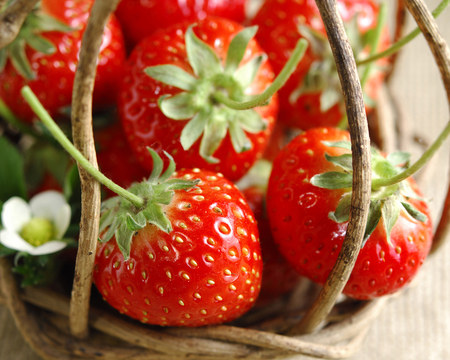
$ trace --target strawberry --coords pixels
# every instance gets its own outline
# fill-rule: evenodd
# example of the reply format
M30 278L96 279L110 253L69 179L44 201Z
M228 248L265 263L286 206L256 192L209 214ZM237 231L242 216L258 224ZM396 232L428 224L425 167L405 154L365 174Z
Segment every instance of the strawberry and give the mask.
M103 242L98 246L93 277L97 288L108 303L121 312L144 323L172 326L196 326L221 323L235 319L251 308L258 296L261 280L262 264L257 226L252 212L238 189L220 174L198 169L180 171L170 176L174 165L172 160L168 169L158 178L164 162L152 151L155 167L148 181L132 186L129 191L145 199L144 208L140 211L128 201L113 197L104 203L101 225L101 237Z
M280 121L289 126L301 129L307 129L320 126L335 126L339 124L345 112L341 88L333 57L327 40L325 28L314 0L297 1L293 0L266 0L260 9L252 20L252 24L258 25L259 29L256 38L266 51L276 74L280 71L291 53L299 37L307 39L310 45L305 55L295 71L280 92ZM374 35L378 20L379 6L372 0L338 0L338 7L341 16L347 28L347 33L355 54L357 58L365 55ZM384 58L377 63L377 69L372 69L364 88L366 95L366 110L372 109L384 76L380 68L388 63ZM386 30L382 38L382 45L387 47L388 39ZM365 66L359 66L360 74L364 72Z
M97 159L99 167L103 174L122 187L127 188L133 183L142 181L149 174L140 166L135 157L129 155L131 152L119 121L112 122L112 124L96 129L94 135L97 154ZM108 195L114 194L105 187Z
M140 41L157 30L162 29L180 22L187 21L193 22L204 19L207 16L217 16L227 18L239 22L243 22L245 18L245 0L191 0L187 1L171 0L157 1L135 0L122 0L117 7L116 14L122 26L127 42L132 48Z
M260 241L263 264L263 274L260 294L256 305L265 305L285 294L292 290L298 284L300 277L298 274L279 252L278 248L273 239L270 228L269 220L267 216L265 200L266 196L264 188L260 186L254 185L241 190L244 196L255 216L260 236Z
M133 51L126 67L118 104L119 113L129 144L142 166L150 171L152 167L152 159L147 150L148 146L154 148L161 156L163 150L171 154L176 162L188 168L198 167L221 173L231 181L239 179L263 153L272 129L278 109L278 101L275 95L267 105L247 110L234 110L221 103L219 96L226 96L236 101L244 101L252 95L262 93L273 79L273 73L259 46L252 38L257 28L243 29L241 25L226 19L209 17L193 26L189 23L182 23L158 32L143 40Z
M89 0L42 0L37 7L27 18L16 40L8 46L0 51L0 96L15 114L24 121L32 122L34 116L32 111L20 95L20 91L24 85L29 85L52 116L60 115L62 111L71 104L72 96L72 90L82 38L93 1ZM98 64L94 95L94 104L95 108L103 107L114 103L116 99L116 90L126 56L122 32L116 19L112 17L108 23L103 38Z
M316 282L323 284L336 261L345 236L349 215L352 179L351 157L348 132L331 128L315 128L307 131L297 137L279 153L274 162L268 188L267 206L272 232L281 252L298 272ZM373 179L370 210L364 242L351 275L343 291L346 295L359 299L368 299L395 292L410 282L426 258L432 241L432 226L429 211L414 180L409 178L401 183L379 187L376 184L401 172L408 159L405 153L394 153L386 157L373 149L372 154Z

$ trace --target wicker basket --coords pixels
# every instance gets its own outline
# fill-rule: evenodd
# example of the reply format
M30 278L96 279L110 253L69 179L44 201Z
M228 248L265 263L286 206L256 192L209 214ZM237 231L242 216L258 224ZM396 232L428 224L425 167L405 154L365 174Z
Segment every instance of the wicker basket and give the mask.
M345 94L352 143L362 151L355 155L357 185L354 191L357 195L352 204L352 215L343 249L325 287L320 287L305 281L293 293L267 308L254 310L233 324L198 328L165 328L146 326L95 306L95 299L91 299L91 279L98 228L100 191L98 186L84 171L80 171L82 186L82 222L71 297L45 288L28 288L19 290L7 259L0 259L0 301L6 304L23 336L39 356L45 359L203 359L285 359L305 355L321 358L348 358L358 349L373 320L384 306L386 298L367 301L358 301L341 298L339 294L348 278L359 250L362 237L364 212L359 213L354 209L368 203L367 190L369 127L371 137L383 148L389 151L396 134L390 110L392 106L389 95L385 92L374 116L367 123L354 60L332 0L317 1L326 26ZM84 40L74 87L73 114L80 120L73 124L74 144L95 164L90 111L91 94L96 58L104 25L108 16L114 9L119 0L97 0L93 8ZM412 13L429 43L440 70L450 104L450 55L445 43L440 37L432 19L421 0L405 0L397 2L395 38L401 37L406 9ZM449 223L450 191L448 191L436 232L432 252L436 251L441 243L448 235Z

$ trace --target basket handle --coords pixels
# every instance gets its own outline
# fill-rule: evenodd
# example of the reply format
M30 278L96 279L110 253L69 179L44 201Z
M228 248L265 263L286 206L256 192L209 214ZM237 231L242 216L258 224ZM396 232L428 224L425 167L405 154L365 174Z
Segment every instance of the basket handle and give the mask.
M92 124L92 97L98 56L105 26L111 13L115 10L119 0L95 0L82 41L79 64L75 76L72 103L72 115L71 113L73 141L77 149L95 166L97 165ZM69 322L72 335L81 338L86 337L88 333L88 319L90 296L92 284L92 278L98 235L101 201L100 184L89 175L84 169L78 166L80 176L82 195L81 200L82 204L79 241L75 267L75 273L71 297Z

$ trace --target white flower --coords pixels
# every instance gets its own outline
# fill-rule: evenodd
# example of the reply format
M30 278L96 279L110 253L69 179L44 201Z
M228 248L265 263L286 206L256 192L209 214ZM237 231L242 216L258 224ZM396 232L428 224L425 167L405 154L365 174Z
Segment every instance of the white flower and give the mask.
M33 255L39 255L50 254L61 250L68 244L61 240L70 223L71 211L70 207L61 193L54 191L45 191L34 196L29 203L18 197L13 197L4 203L1 215L1 220L4 228L0 232L0 243L8 248Z

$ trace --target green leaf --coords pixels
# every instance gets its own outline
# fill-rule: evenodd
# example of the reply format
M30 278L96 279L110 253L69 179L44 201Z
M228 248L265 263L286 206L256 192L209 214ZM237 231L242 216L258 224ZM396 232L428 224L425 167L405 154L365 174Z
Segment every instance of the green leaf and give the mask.
M392 165L397 166L406 166L409 164L410 158L411 157L410 153L398 151L392 153L387 156L387 159Z
M253 82L261 65L268 57L264 54L256 56L251 59L241 66L234 72L233 77L243 88L249 87Z
M152 183L156 181L162 173L163 167L164 166L163 161L156 151L150 148L150 147L146 147L152 157L153 165L152 171L148 179L148 182Z
M267 125L263 120L260 114L253 109L246 110L240 111L236 114L236 121L242 128L244 130L250 133L257 133L262 131L266 129Z
M191 25L186 32L185 37L186 47L188 59L190 64L193 69L195 74L200 77L208 77L218 73L222 73L222 68L220 60L212 48L196 36L193 30Z
M211 163L216 163L220 160L212 156L219 146L227 134L228 126L227 122L225 118L215 117L215 122L209 121L205 127L204 134L201 141L200 146L200 155L207 161Z
M202 135L207 123L209 116L210 116L209 111L202 110L195 115L184 127L181 133L180 140L182 146L184 150L188 150L200 137Z
M321 188L332 189L352 188L352 174L340 172L327 172L325 173L319 174L312 177L310 182L314 185Z
M132 238L135 232L135 231L130 229L128 226L128 221L121 221L121 222L118 227L115 234L116 241L119 248L124 257L124 260L128 260L129 258L131 248L131 244Z
M329 213L329 218L337 223L343 223L348 221L349 219L350 212L351 206L351 193L350 193L343 195L339 202L337 206L335 211Z
M364 246L366 242L377 226L382 215L381 208L381 201L371 201L370 203L368 216L365 231L362 247Z
M169 233L172 231L172 226L169 220L162 210L160 205L155 204L149 204L149 205L144 211L143 209L143 213L148 222L155 225L164 232Z
M331 156L327 154L325 154L326 159L336 165L342 168L347 171L352 171L352 155L350 154L345 154L338 156Z
M160 65L149 67L147 67L144 71L148 76L165 84L170 85L183 90L188 91L192 90L196 82L196 78L184 70L174 65L166 64L168 65Z
M143 228L144 228L147 223L147 221L143 213L141 212L140 212L136 214L127 214L126 221L127 226L129 230L133 231L137 231Z
M426 215L415 208L412 204L405 202L401 202L405 211L411 216L415 219L421 222L426 222L428 219Z
M395 175L399 172L399 168L395 167L395 166L385 159L377 160L373 159L372 164L372 168L375 173L380 177L383 178L387 178L391 177Z
M18 72L20 74L26 79L31 80L35 78L35 74L32 70L25 52L25 44L24 40L19 39L10 44L9 48L10 56L11 61L14 67Z
M335 88L326 87L324 91L320 94L320 110L321 112L325 112L331 109L332 107L340 102L342 98L342 93L338 92Z
M166 170L164 172L159 178L159 181L160 183L167 182L167 179L175 172L176 166L175 162L173 158L168 152L164 151L164 153L169 160L169 163Z
M41 36L30 36L27 40L27 44L31 47L38 52L48 55L55 53L56 49L52 42Z
M173 179L171 179L166 182L167 188L165 189L170 190L186 190L191 188L196 185L201 181L197 179L193 180Z
M232 121L229 125L229 131L233 147L236 152L239 153L250 150L252 146L251 142L250 141L243 130L239 125Z
M390 236L392 229L397 221L400 213L400 209L399 204L397 200L392 198L387 198L383 203L381 209L384 226L388 243L391 244L390 240Z
M2 136L0 140L0 201L4 202L13 196L17 196L26 199L27 195L25 181L23 158L18 150L9 141L6 137Z
M165 116L171 119L178 120L184 120L192 118L198 110L193 104L192 95L186 92L182 92L173 96L162 96L158 99L158 103L159 107Z
M239 66L244 56L247 47L249 42L255 35L259 27L255 26L245 28L233 37L231 41L228 49L227 56L225 64L225 71L229 73L233 73Z
M333 147L340 148L344 149L351 150L351 142L349 141L322 141L323 144L329 147Z

